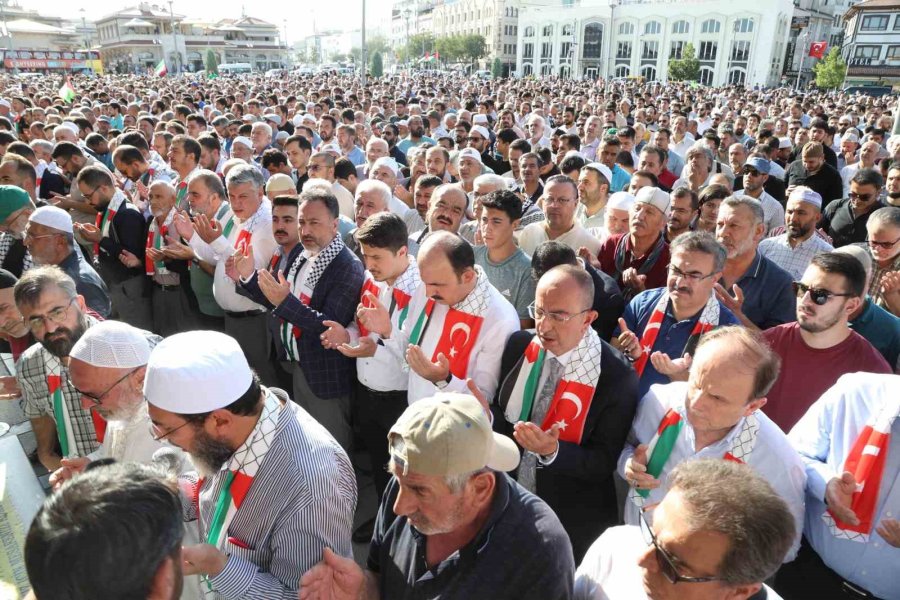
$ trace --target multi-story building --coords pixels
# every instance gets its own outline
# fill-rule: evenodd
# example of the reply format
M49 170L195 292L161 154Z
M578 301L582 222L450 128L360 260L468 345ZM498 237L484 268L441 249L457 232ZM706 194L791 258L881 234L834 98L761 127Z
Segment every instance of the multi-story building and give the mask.
M843 23L843 16L855 0L794 0L794 8L785 56L783 82L794 84L804 87L815 78L813 68L819 59L808 56L812 43L826 42L826 53L833 48L842 46L844 34Z
M289 62L289 52L277 25L256 18L243 16L238 19L224 19L214 22L191 20L156 5L142 3L137 6L120 10L97 21L97 42L106 68L116 72L144 72L155 67L163 58L170 73L199 71L205 68L205 57L210 50L215 53L218 63L250 63L255 70L286 67Z
M23 8L14 0L0 0L0 19L2 23L0 30L0 47L4 48L0 68L9 71L50 73L64 71L100 70L100 65L96 53L91 51L91 24L83 20L76 23L53 16L46 16L36 11Z
M793 8L792 0L759 0L749 5L728 0L625 0L585 0L578 4L570 0L530 0L518 15L517 75L557 75L565 77L642 77L646 80L667 80L669 59L681 58L685 45L692 44L700 63L700 83L706 85L742 84L747 85L777 85L780 81Z
M900 0L866 0L850 7L844 17L845 27L843 54L848 67L845 81L847 85L859 85L872 84L891 85L900 83Z

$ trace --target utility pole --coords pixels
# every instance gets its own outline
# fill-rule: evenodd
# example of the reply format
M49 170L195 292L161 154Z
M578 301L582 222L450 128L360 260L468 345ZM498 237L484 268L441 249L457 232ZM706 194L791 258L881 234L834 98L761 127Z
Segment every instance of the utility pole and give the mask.
M180 54L177 47L177 41L174 17L173 6L173 0L168 0L170 8L170 23L172 30L174 57L173 71L177 74L179 71L179 64Z
M366 84L366 69L367 63L366 56L367 52L366 43L366 0L362 0L362 16L361 39L361 48L360 83L363 88Z

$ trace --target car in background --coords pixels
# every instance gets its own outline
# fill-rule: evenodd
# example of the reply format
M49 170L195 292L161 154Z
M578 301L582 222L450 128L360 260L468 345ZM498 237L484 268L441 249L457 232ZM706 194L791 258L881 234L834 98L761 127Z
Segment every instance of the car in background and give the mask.
M863 94L874 97L880 97L893 94L893 89L889 86L877 86L872 85L868 86L848 86L842 91L847 94Z

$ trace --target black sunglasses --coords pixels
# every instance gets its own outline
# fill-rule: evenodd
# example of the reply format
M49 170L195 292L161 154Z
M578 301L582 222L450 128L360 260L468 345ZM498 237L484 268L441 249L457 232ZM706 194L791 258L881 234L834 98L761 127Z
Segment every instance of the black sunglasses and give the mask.
M678 571L674 563L674 559L660 545L645 516L645 509L640 509L640 527L645 542L649 545L653 545L657 562L661 572L670 583L675 584L680 582L687 583L704 583L722 580L717 577L692 577L681 575Z
M792 285L794 293L797 298L802 298L808 292L813 302L817 305L821 306L827 303L831 297L850 297L854 294L846 293L836 293L825 289L817 288L813 288L800 282L793 282Z

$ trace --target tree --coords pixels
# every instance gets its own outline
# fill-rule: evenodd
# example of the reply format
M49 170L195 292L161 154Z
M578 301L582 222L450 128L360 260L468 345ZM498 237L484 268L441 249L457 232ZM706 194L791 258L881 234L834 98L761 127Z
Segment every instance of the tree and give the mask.
M211 48L207 52L205 62L205 66L208 74L214 74L218 75L218 61L217 57L215 53Z
M492 64L492 74L493 78L497 79L503 76L503 68L502 63L499 57L495 57L495 58Z
M813 68L816 76L816 86L823 89L834 89L840 87L843 83L846 72L847 66L841 55L839 47L834 47L829 52L824 59L816 63Z
M426 54L431 53L435 51L435 39L433 34L427 32L411 36L406 46L400 50L399 55L400 62L414 61Z
M682 50L682 55L680 59L670 59L668 67L668 79L674 81L697 81L699 77L700 66L699 61L696 57L695 49L691 43L687 43Z
M455 62L464 56L463 36L450 36L437 39L435 43L435 49L440 55L443 60L447 62Z
M483 36L476 34L471 34L463 37L462 42L462 57L468 58L471 63L474 63L486 55L486 42Z
M381 52L377 51L372 54L371 63L370 69L372 77L381 77L383 74L383 61Z

